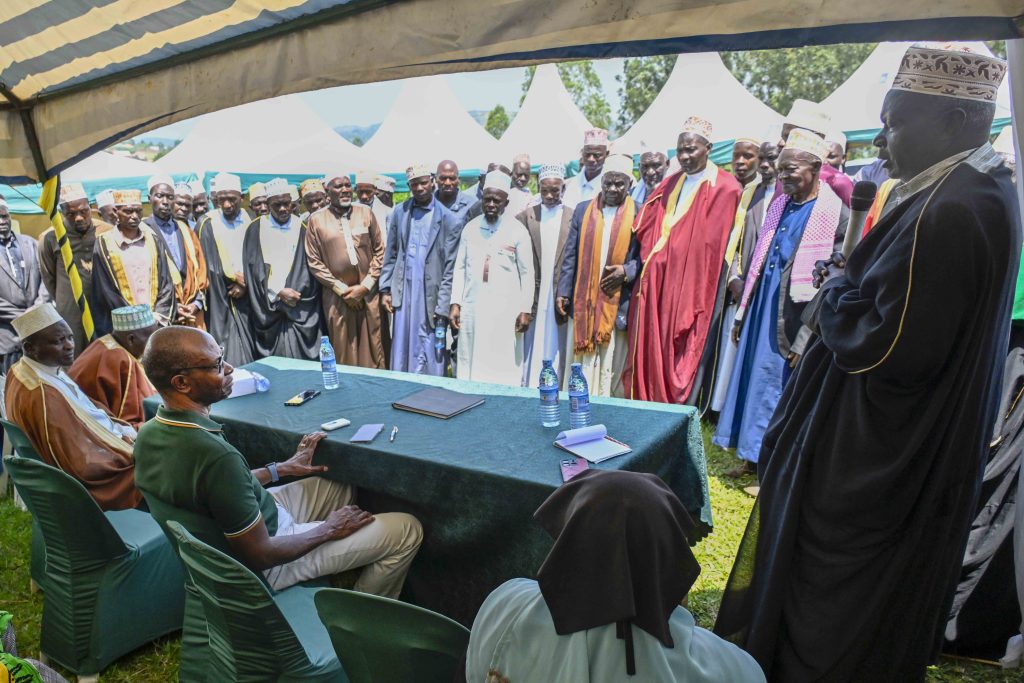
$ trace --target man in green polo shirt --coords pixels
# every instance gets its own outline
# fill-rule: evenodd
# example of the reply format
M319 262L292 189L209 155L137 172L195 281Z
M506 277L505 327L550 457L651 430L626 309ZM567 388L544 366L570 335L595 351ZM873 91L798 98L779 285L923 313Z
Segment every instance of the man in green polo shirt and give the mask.
M403 513L370 514L352 504L352 487L314 475L276 488L263 488L283 477L304 477L325 472L327 467L311 464L313 452L325 435L322 431L304 436L292 458L251 471L241 453L225 440L221 425L209 419L210 405L230 396L233 368L223 360L223 350L208 333L192 328L176 326L154 332L140 361L164 401L155 418L141 426L135 446L135 480L160 525L174 519L202 541L235 557L254 571L262 571L271 587L278 591L296 583L358 567L364 567L354 589L396 599L422 539L422 527L416 518Z

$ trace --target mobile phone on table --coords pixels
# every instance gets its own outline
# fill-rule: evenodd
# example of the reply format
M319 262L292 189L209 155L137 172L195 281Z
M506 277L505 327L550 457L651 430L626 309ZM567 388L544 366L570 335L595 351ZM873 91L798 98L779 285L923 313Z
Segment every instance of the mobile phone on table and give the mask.
M584 458L570 457L560 460L560 466L563 482L567 482L575 476L588 469L588 463Z
M284 402L284 406L299 406L321 394L321 391L311 389L302 392L296 395Z

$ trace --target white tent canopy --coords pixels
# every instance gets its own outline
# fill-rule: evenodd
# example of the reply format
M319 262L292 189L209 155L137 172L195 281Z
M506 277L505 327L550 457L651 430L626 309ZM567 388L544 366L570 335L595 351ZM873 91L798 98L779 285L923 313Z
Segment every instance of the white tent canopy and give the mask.
M338 169L354 172L365 165L365 157L360 149L340 136L297 95L289 95L230 108L202 116L197 121L195 126L175 148L160 160L159 166L168 173L223 171L240 173L321 174Z
M388 114L378 129L362 148L373 169L385 172L401 172L414 163L424 163L433 166L445 159L453 160L462 169L477 168L493 159L500 158L497 141L469 115L457 98L443 75L406 79Z
M775 126L781 127L782 116L756 98L733 76L717 53L680 53L672 71L662 89L648 108L627 132L614 142L613 149L628 154L640 153L642 145L661 151L674 146L683 123L690 115L702 116L713 124L713 141L731 140L740 137L762 137Z
M504 158L510 160L515 154L528 153L533 164L548 162L564 163L577 158L583 143L583 134L591 125L572 100L561 79L556 65L548 64L537 67L529 89L520 109L500 140L500 147Z
M822 105L831 116L833 130L852 131L875 129L880 127L879 117L883 100L891 85L906 49L914 42L882 42L876 48L842 85L822 101ZM998 94L996 118L1010 117L1009 78L1003 81ZM975 52L991 55L990 50L981 42L962 43Z
M157 164L129 157L116 155L106 151L101 151L72 166L61 174L63 179L69 181L80 181L151 176L163 171Z
M479 0L230 0L214 3L126 0L110 3L69 2L65 0L9 0L0 4L0 25L9 39L0 43L0 155L0 179L20 183L50 176L122 139L226 107L295 92L426 75L527 65L562 60L706 50L766 49L815 43L946 38L953 34L980 39L1020 38L1014 18L1024 15L1024 0L902 0L864 0L858 3L782 0L667 3L663 0L561 0L504 0L481 11Z

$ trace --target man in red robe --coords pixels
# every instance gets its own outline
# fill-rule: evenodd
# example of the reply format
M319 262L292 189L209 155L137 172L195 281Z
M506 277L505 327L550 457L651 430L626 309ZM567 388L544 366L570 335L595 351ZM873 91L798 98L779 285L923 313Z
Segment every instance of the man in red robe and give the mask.
M75 381L85 394L105 408L115 418L129 424L137 430L145 420L143 403L144 399L157 393L147 377L138 359L144 350L149 337L159 328L150 307L144 304L115 309L111 312L113 332L92 342L74 362L67 373Z
M691 116L685 123L677 141L677 155L681 171L666 178L648 197L634 228L639 244L643 269L634 288L629 325L629 355L623 375L623 383L630 398L677 404L689 402L697 395L696 379L715 308L718 280L730 232L742 190L737 180L710 161L712 127L709 121Z

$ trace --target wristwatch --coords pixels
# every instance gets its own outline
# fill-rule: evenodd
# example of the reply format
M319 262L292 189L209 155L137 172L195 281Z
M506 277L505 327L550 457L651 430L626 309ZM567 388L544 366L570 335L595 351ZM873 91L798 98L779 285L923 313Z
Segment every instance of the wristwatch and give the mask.
M266 467L270 474L271 475L270 483L277 483L280 479L277 468L277 462L272 462L266 465Z

